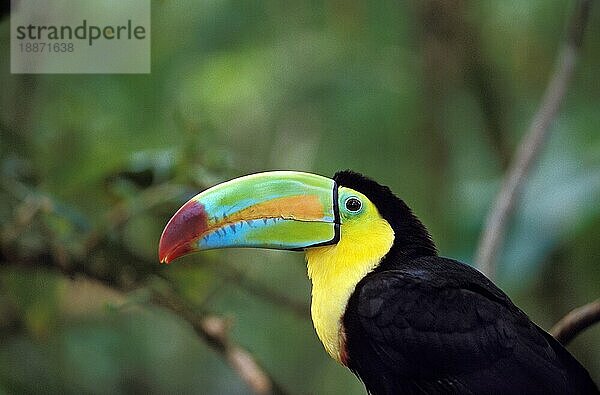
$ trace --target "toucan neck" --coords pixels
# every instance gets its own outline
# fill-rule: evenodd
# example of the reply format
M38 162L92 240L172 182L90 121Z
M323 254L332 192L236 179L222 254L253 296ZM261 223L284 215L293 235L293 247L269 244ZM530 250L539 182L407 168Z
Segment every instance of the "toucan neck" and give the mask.
M384 214L394 231L395 235L394 243L388 254L389 257L393 257L400 261L409 260L425 256L437 256L437 249L427 229L419 219L415 216L407 205L399 199L397 199L397 205L395 210Z
M437 250L433 243L428 243L426 239L424 242L421 240L408 240L404 241L395 242L386 257L382 262L382 264L389 260L397 262L402 262L426 256L437 256ZM392 259L386 259L388 258L394 258Z
M306 253L308 274L312 282L312 294L311 313L314 325L318 335L328 353L339 362L343 363L342 352L344 348L344 341L342 327L342 317L345 311L349 299L359 281L376 268L392 247L394 236L393 230L386 221L380 220L366 225L364 229L346 230L337 244L329 246L308 249ZM376 235L376 237L367 237L367 235Z

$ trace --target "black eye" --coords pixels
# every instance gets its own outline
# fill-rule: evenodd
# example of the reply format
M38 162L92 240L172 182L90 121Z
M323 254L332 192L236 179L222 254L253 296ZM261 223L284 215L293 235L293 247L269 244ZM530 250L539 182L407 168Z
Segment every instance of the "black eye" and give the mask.
M346 209L351 212L358 212L362 207L362 203L358 198L354 197L349 197L351 198L346 199L345 204Z

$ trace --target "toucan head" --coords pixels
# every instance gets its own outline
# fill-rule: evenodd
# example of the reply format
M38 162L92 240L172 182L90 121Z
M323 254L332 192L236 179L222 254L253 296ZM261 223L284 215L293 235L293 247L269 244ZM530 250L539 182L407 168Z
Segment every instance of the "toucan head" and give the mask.
M344 238L352 240L352 245L360 249L362 240L366 243L379 232L385 232L394 242L389 249L404 255L425 254L435 254L435 248L424 227L412 214L409 208L387 188L357 173L349 171L338 172L333 179L309 173L289 171L274 171L245 176L214 186L195 196L182 206L169 221L162 234L159 245L159 258L161 263L169 263L179 257L202 250L233 247L249 247L291 250L308 250L337 244Z

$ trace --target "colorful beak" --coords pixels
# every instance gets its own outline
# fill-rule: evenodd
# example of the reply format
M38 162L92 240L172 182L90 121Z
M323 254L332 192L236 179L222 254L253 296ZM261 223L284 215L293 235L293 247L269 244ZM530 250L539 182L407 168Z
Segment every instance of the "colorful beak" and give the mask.
M197 195L182 206L169 221L162 234L159 245L159 258L161 263L169 263L176 258L201 250L234 247L251 247L290 250L299 250L310 247L333 244L339 242L340 226L337 198L337 187L336 182L328 178L308 173L285 171L278 171L249 175L217 185Z

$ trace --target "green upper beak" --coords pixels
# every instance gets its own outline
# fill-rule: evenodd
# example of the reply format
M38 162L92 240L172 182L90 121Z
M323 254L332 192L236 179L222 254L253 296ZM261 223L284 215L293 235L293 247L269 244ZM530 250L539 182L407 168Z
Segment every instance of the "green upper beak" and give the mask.
M295 250L322 245L334 244L339 240L340 226L337 196L337 186L334 180L314 174L289 171L275 171L244 176L215 186L195 196L180 208L170 220L163 231L159 245L159 258L162 263L168 263L177 258L195 251L220 248L237 247L252 247Z

